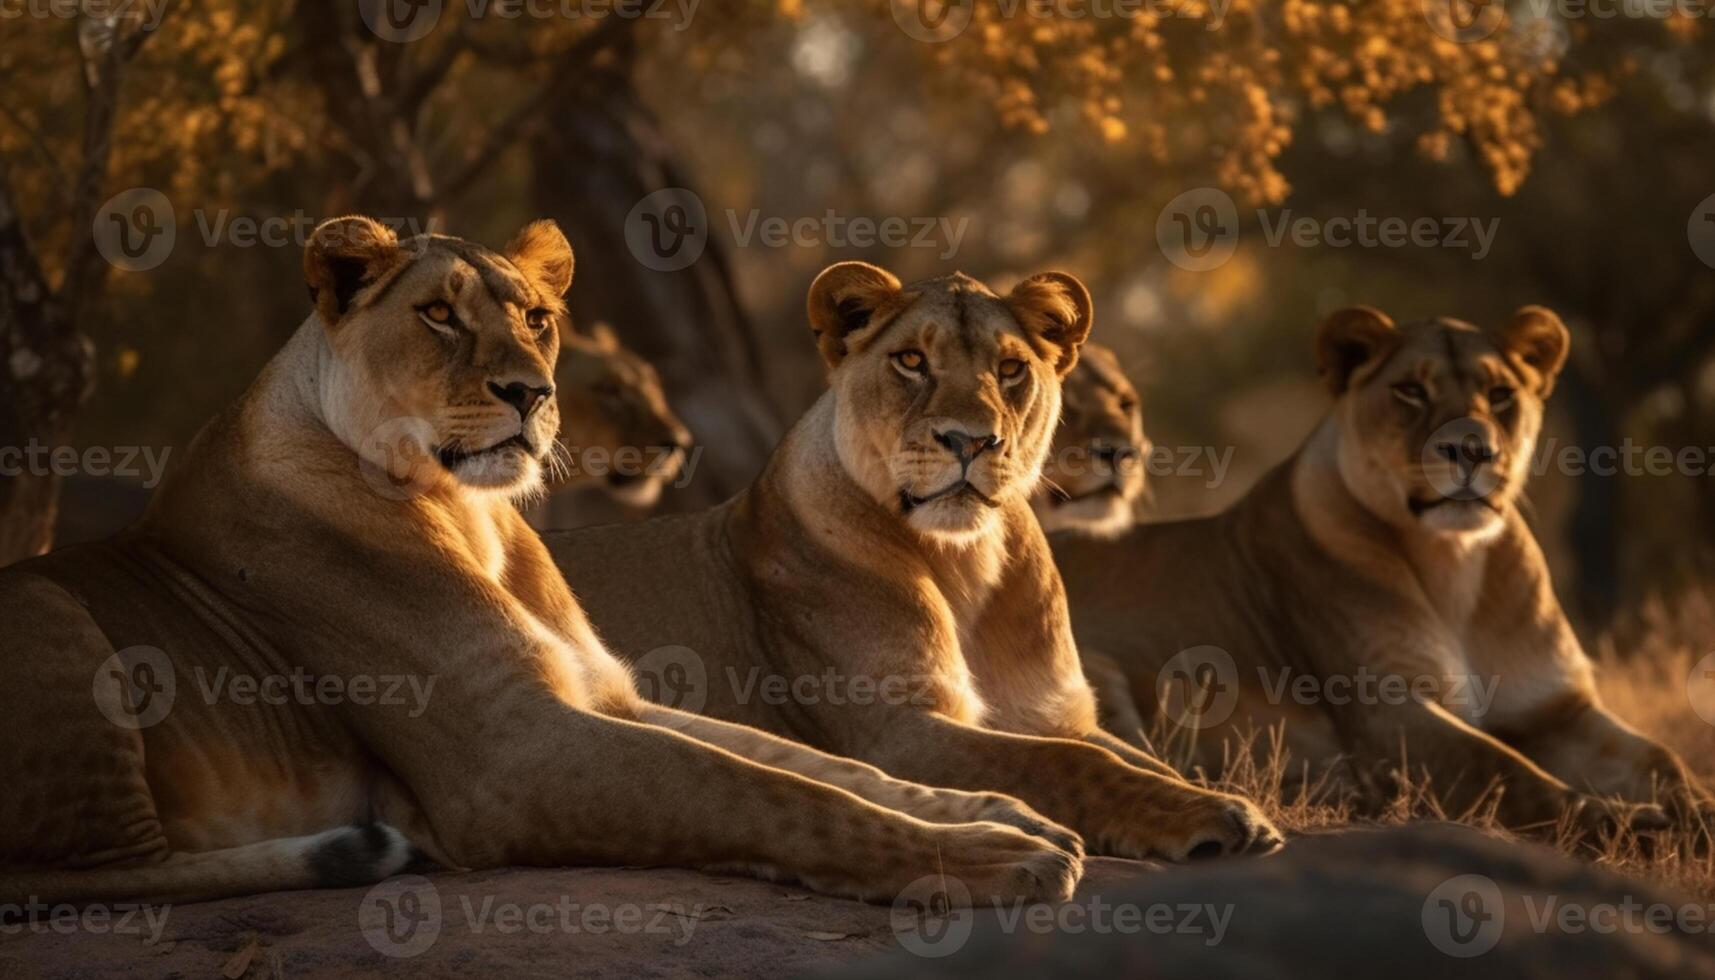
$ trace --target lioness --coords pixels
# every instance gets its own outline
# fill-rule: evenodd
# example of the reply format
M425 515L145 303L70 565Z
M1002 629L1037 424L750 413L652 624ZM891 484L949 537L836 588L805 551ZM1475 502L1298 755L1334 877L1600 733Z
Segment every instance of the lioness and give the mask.
M1076 365L1063 381L1062 416L1032 504L1044 531L1075 530L1104 537L1119 534L1134 523L1136 502L1145 490L1145 463L1150 446L1144 432L1138 395L1111 349L1087 342Z
M1548 397L1566 357L1570 335L1549 310L1527 306L1496 330L1441 318L1397 326L1381 312L1362 307L1337 312L1319 326L1315 358L1336 402L1300 450L1229 510L1211 518L1139 526L1111 542L1056 534L1051 543L1069 593L1075 632L1085 654L1119 666L1146 721L1164 718L1199 735L1195 762L1214 772L1240 728L1281 725L1294 759L1324 764L1348 755L1360 775L1426 772L1442 804L1456 813L1496 786L1501 790L1498 817L1515 828L1549 827L1571 810L1584 831L1606 830L1615 816L1647 827L1663 821L1659 809L1589 806L1591 793L1643 803L1659 797L1687 820L1709 804L1674 753L1640 736L1601 707L1587 659L1557 602L1542 554L1517 507ZM1125 700L1106 689L1103 704Z
M1005 796L919 787L765 734L697 719L682 733L680 715L638 698L628 669L605 650L513 500L536 489L558 421L552 371L574 258L552 222L530 224L502 254L439 234L399 241L386 226L354 216L315 229L304 260L314 311L246 393L202 431L132 533L0 569L0 667L0 902L143 898L178 900L375 880L399 870L414 850L447 867L635 863L735 867L862 899L889 899L920 876L943 870L971 884L974 900L1067 897L1080 869L1077 838Z
M587 329L571 328L564 333L562 354L554 376L563 428L560 442L566 451L549 461L549 492L557 495L562 490L597 489L621 505L640 510L651 508L684 467L691 449L691 433L670 406L657 370L646 360L624 346L606 323L597 322Z
M973 790L1006 792L1080 833L1092 849L1106 854L1173 859L1272 848L1280 837L1256 808L1241 798L1194 788L1148 756L1100 730L1067 623L1062 588L1029 503L1059 415L1061 378L1074 367L1092 321L1089 293L1072 276L1051 272L1026 279L1003 298L961 274L906 285L872 265L847 261L824 270L808 291L808 318L829 373L829 389L786 436L754 486L706 513L544 535L595 626L614 651L652 672L644 693L795 738L904 778Z

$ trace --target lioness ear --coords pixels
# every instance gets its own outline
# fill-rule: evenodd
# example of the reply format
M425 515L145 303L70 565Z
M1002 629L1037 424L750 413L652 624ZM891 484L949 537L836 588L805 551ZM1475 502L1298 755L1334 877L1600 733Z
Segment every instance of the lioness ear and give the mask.
M1318 327L1315 342L1315 351L1318 370L1333 395L1337 397L1345 392L1353 373L1366 364L1391 351L1400 337L1393 321L1379 310L1366 306L1357 306L1340 310L1328 316Z
M315 228L306 247L304 263L305 278L311 300L325 325L332 328L347 312L357 292L376 281L404 257L393 229L369 218L358 215L325 220Z
M527 225L519 231L504 251L505 256L527 275L537 279L547 286L555 296L563 296L573 280L574 262L572 250L566 238L552 219L541 219Z
M1569 351L1570 337L1568 329L1555 313L1542 306L1531 305L1519 309L1507 323L1497 331L1497 341L1505 356L1515 361L1515 367L1523 367L1527 376L1534 376L1540 395L1545 398L1551 393L1558 373L1564 365Z
M837 366L849 351L850 341L871 325L879 310L901 296L901 282L889 272L864 262L848 261L829 266L812 282L807 299L807 315L820 352L830 369Z
M617 336L610 325L605 321L595 321L589 329L590 336L599 349L610 352L618 350L621 346Z
M1057 272L1047 272L1022 280L1009 294L1005 301L1019 323L1033 339L1050 344L1054 349L1049 356L1061 378L1067 375L1077 363L1080 348L1088 336L1093 323L1093 305L1087 288L1073 275Z

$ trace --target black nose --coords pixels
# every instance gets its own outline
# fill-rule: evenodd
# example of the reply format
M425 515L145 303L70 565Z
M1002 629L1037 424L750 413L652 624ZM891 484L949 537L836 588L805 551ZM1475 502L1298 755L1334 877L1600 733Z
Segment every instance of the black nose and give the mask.
M968 463L984 452L998 447L1002 441L994 435L975 436L959 430L949 430L945 432L937 431L933 433L935 440L954 453L962 463Z
M512 382L502 386L492 381L487 384L491 392L500 400L514 407L518 412L521 419L528 419L540 404L554 392L553 385L534 386L521 382Z
M1433 447L1436 454L1447 462L1471 469L1477 468L1494 460L1496 454L1493 448L1482 438L1474 434L1466 434L1459 438L1437 441Z

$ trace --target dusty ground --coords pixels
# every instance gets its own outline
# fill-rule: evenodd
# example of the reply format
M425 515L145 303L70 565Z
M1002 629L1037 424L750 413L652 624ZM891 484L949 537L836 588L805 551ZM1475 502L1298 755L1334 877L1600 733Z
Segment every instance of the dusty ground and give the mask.
M1611 932L1535 924L1546 908L1697 907L1693 902L1537 848L1499 842L1464 828L1418 825L1302 838L1276 856L1175 869L1107 859L1092 860L1077 897L1069 905L942 916L816 897L792 887L674 870L518 870L396 879L381 889L278 894L170 908L152 923L141 916L97 930L52 922L0 937L0 976L85 978L350 977L383 972L420 978L483 976L521 977L928 976L1336 976L1488 976L1715 977L1715 949L1707 932L1639 927ZM1476 903L1464 946L1438 900Z

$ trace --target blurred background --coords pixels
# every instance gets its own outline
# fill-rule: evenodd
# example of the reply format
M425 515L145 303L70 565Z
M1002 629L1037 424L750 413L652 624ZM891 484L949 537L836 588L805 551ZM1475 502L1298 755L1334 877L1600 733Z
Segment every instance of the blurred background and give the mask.
M579 324L609 323L621 342L652 362L701 450L689 479L661 507L705 506L740 489L823 383L802 310L808 282L829 261L864 258L909 280L961 269L999 289L1049 267L1075 272L1096 296L1095 339L1114 348L1142 392L1147 430L1170 463L1153 468L1155 517L1224 507L1295 448L1327 405L1309 354L1317 317L1359 301L1403 319L1443 314L1490 326L1526 302L1552 306L1574 330L1572 359L1555 395L1530 511L1568 609L1588 639L1625 636L1640 621L1706 650L1704 593L1715 535L1715 25L1700 0L1480 3L1463 0L951 0L0 0L0 445L183 449L202 423L236 396L309 312L300 275L302 242L318 219L360 210L408 230L433 228L498 246L534 216L559 220L578 255L570 305ZM111 529L142 505L145 478L79 473L0 475L0 562ZM1614 450L1613 472L1571 472L1554 452ZM1666 470L1643 463L1651 446L1676 453Z

